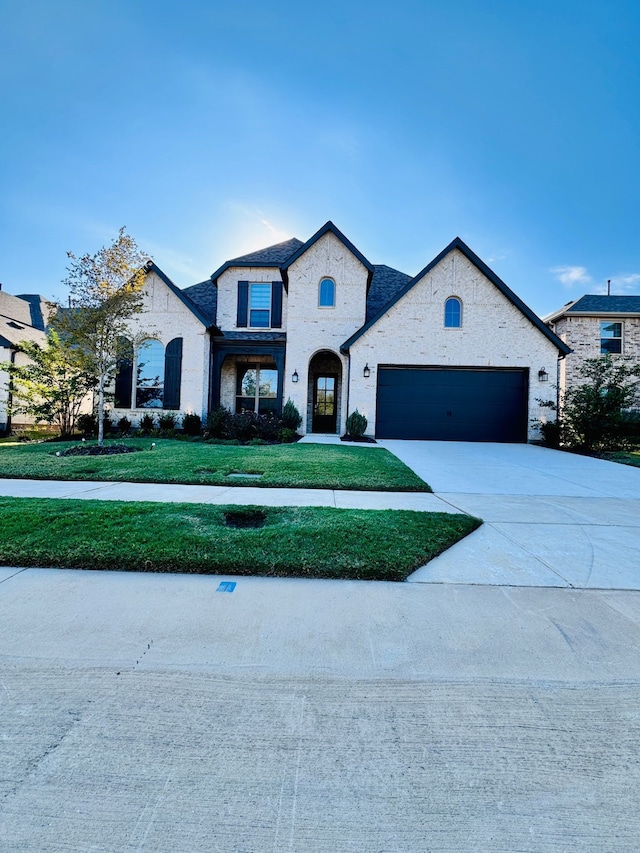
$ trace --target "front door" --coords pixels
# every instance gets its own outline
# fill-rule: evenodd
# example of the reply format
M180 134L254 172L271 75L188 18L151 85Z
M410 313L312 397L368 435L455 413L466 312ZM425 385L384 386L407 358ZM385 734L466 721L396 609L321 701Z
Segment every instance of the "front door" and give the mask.
M337 419L336 394L337 375L316 375L314 385L314 400L312 430L315 433L336 433Z

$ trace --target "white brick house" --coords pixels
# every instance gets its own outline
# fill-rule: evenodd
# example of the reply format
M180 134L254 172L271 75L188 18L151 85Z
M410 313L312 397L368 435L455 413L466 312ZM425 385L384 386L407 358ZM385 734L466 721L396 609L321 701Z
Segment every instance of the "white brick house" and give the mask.
M640 295L585 295L569 303L544 319L551 329L570 349L570 354L559 363L558 384L561 395L585 381L579 372L586 359L596 358L607 352L640 361Z
M357 409L368 418L368 432L380 437L520 441L536 437L530 422L539 415L536 400L547 390L539 383L556 373L556 362L570 350L460 239L455 240L414 278L384 265L374 265L329 221L305 243L295 238L224 263L208 280L180 291L154 264L149 264L149 307L138 322L157 343L156 390L135 389L141 375L137 355L128 366L129 381L122 384L132 408L118 407L115 417L131 412L135 421L148 407L197 412L203 417L220 404L231 410L279 411L290 397L303 416L301 432L345 433L347 415ZM169 348L179 338L182 357L169 363ZM164 387L160 376L163 351L165 356Z

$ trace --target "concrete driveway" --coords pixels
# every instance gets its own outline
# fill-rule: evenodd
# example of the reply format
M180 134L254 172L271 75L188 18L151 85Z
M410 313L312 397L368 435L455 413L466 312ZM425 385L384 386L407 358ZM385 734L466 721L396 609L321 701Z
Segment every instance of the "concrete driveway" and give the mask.
M437 496L451 506L484 519L485 525L410 577L411 582L460 583L640 590L640 469L535 446L474 443L387 441L379 442L430 483Z

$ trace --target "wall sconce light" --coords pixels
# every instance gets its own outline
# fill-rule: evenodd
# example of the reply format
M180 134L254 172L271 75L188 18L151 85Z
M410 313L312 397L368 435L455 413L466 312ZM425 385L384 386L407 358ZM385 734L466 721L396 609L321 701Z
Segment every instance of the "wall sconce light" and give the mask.
M363 374L364 378L369 378L371 372L367 362L363 370Z
M293 373L292 376L292 381L293 383L297 383L299 381L299 377L296 369Z
M548 380L548 374L544 368L541 368L538 373L538 378L539 382L547 382Z

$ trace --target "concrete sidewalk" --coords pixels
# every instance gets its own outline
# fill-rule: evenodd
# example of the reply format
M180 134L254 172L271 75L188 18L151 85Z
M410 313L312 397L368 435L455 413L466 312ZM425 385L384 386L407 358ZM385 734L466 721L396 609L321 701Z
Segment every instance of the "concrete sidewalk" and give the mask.
M398 509L434 512L459 513L463 512L433 494L425 492L383 492L316 489L274 488L260 488L247 486L216 486L96 481L74 481L7 479L0 479L0 496L15 497L126 501L177 502L219 504L278 506L322 506L347 509Z

